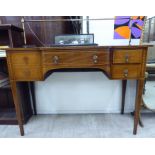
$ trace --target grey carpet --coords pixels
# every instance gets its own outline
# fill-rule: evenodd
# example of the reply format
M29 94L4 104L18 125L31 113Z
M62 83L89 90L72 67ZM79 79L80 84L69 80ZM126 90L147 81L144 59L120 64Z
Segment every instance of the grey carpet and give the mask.
M53 138L51 137L60 138L124 138L122 137L127 138L131 137L135 138L140 137L155 137L155 114L151 113L152 114L142 114L143 124L144 122L144 128L138 127L138 132L137 136L132 134L133 128L133 118L131 115L127 114L123 115L117 114L81 114L49 115L43 115L33 116L25 126L25 134L24 138L32 137L33 138ZM19 130L18 126L14 125L0 125L0 137L21 138L19 134Z

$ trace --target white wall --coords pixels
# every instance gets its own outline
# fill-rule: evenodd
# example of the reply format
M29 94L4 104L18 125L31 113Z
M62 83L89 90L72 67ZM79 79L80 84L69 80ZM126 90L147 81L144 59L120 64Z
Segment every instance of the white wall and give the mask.
M66 72L68 73L54 73L43 82L36 82L37 105L38 113L50 114L51 113L110 113L108 112L115 113L120 113L121 97L121 81L114 80L110 80L101 72L85 72L81 73L77 72L72 73ZM129 112L133 110L134 99L135 91L135 81L129 81L128 85L126 103L126 112Z
M119 113L121 104L121 81L117 80L111 80L107 79L105 75L101 72L82 72L66 73L54 73L43 82L36 82L36 87L37 109L38 113L42 114L63 113ZM90 32L95 33L95 43L99 43L101 45L127 45L129 40L113 40L113 25L114 21L98 21L96 22L90 22ZM135 94L135 81L129 81L127 88L126 106L125 109L126 112L130 112L134 110ZM136 41L131 44L136 44L140 42ZM94 18L93 16L89 18Z

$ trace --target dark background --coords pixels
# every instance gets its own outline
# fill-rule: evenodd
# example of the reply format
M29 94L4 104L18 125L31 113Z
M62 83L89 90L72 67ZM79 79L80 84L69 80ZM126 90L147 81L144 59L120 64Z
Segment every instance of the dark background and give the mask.
M46 45L53 44L54 42L54 37L55 35L64 34L73 34L75 33L73 24L71 23L73 22L65 22L59 21L61 22L28 22L30 26L35 33L42 42ZM14 25L22 28L22 24L21 22L22 16L0 16L1 25L2 24L12 24ZM24 19L27 20L38 20L55 19L66 19L73 18L71 19L80 18L80 16L79 16L24 16ZM38 40L34 36L29 29L29 28L26 22L25 24L25 28L27 44L30 45L42 46Z

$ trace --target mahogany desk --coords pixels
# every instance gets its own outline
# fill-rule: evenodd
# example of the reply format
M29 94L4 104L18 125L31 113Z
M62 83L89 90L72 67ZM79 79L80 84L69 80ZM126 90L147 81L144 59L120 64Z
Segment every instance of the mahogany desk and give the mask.
M59 69L99 69L103 71L107 77L111 80L116 80L116 79L125 81L128 80L133 79L137 80L137 90L135 106L134 126L133 133L136 134L137 132L137 128L139 120L140 107L141 103L144 81L145 77L146 59L148 47L147 45L143 45L139 46L77 46L42 48L14 48L6 49L7 57L7 62L8 66L11 85L16 111L19 126L21 135L24 135L24 131L22 119L22 111L20 101L20 92L18 88L18 82L39 81L43 81L48 76L50 72ZM123 85L124 91L123 89L122 105L124 106L125 97L126 81Z

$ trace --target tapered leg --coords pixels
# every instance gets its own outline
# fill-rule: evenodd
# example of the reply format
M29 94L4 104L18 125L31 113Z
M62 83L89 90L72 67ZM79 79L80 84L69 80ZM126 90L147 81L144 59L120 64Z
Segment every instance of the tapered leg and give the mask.
M29 85L30 83L30 90L32 99L33 111L34 115L37 115L36 104L35 91L35 87L34 82L30 82Z
M22 136L24 136L24 130L22 118L22 113L20 105L18 96L17 83L14 81L10 81L12 93L13 94L13 98L15 106L16 114L19 126L20 130L21 137Z
M121 114L124 114L125 100L126 90L127 80L122 80L122 101L121 110Z
M133 134L136 134L137 133L137 129L140 117L140 113L142 100L143 89L144 85L144 79L141 79L137 81L137 90L136 99L135 108L134 123L134 127Z

